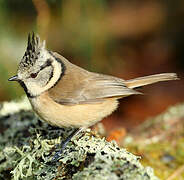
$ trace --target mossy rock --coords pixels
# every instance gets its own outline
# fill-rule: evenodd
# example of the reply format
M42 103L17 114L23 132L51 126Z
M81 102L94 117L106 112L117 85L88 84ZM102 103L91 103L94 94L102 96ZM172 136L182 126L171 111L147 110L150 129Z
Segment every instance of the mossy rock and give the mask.
M85 132L75 136L65 149L62 154L59 161L55 163L51 162L52 157L59 148L55 146L60 142L61 138L65 139L71 129L58 129L40 121L37 116L34 115L28 102L25 99L19 102L11 102L2 104L0 112L1 133L0 138L0 179L10 179L17 180L21 179L30 180L52 180L50 179L59 180L63 179L86 180L116 180L120 179L125 180L159 180L153 173L153 170L149 167L143 167L139 161L140 157L135 156L124 149L118 147L115 142L108 142L96 134L92 133L89 129Z

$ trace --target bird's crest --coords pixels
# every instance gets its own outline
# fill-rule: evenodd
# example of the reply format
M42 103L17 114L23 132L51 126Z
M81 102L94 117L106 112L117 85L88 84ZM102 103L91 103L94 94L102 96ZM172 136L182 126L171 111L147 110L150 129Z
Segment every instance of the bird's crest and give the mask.
M21 64L21 66L25 67L34 65L35 62L38 58L40 54L40 51L43 49L45 49L45 41L41 42L40 39L40 38L37 34L35 37L34 31L31 36L30 32L28 36L27 48L23 57L20 64Z

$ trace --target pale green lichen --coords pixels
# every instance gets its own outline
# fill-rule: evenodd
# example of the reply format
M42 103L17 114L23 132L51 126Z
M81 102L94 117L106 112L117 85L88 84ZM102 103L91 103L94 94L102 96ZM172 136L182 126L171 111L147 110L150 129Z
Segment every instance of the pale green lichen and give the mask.
M60 159L57 163L52 163L51 159L57 149L55 145L59 143L61 138L65 139L68 133L72 129L63 129L59 130L46 124L39 121L32 111L27 111L27 104L25 104L25 111L24 106L21 101L21 107L13 113L8 113L8 104L6 104L6 111L2 108L0 112L0 122L3 126L3 132L0 136L0 178L17 180L22 179L31 180L36 179L40 180L43 179L48 180L52 179L59 180L63 179L86 180L107 180L111 179L114 180L118 179L135 180L157 180L158 178L154 176L152 169L148 167L144 168L139 162L139 157L133 155L125 150L118 147L115 142L109 142L88 130L84 133L81 133L71 141L63 152ZM18 102L15 106L19 106Z
M31 106L27 98L28 97L23 96L20 100L8 102L3 102L5 103L1 104L0 110L0 114L1 116L9 114L13 114L20 111L21 110L30 110L31 108Z

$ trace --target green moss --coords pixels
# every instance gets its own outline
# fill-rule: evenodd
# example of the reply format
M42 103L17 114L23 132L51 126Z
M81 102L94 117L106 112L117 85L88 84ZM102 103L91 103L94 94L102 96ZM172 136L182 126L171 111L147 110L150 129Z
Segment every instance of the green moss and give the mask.
M120 149L114 142L108 142L104 139L93 133L88 129L85 133L80 133L78 136L74 137L63 152L58 162L52 164L51 159L57 150L56 145L60 142L61 138L65 139L71 129L59 129L52 127L47 124L40 121L31 111L23 110L25 108L18 108L20 101L14 106L18 109L13 113L9 113L4 108L0 111L0 121L3 126L3 132L0 136L0 150L1 148L0 157L0 177L6 179L14 179L12 180L26 179L30 180L37 179L43 179L48 180L53 179L57 180L64 179L69 179L80 180L84 179L91 180L95 179L100 180L112 179L114 180L118 179L135 180L151 180L149 179L157 180L158 178L154 176L152 169L148 167L144 168L139 162L140 158L131 154L124 149ZM11 102L9 106L13 107ZM6 108L8 108L8 105L3 107Z

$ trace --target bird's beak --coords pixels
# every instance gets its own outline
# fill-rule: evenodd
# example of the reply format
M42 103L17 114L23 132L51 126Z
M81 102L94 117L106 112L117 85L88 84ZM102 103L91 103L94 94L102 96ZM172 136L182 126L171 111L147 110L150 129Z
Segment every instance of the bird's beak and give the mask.
M9 81L19 81L19 79L17 75L13 76L12 77L7 80Z

